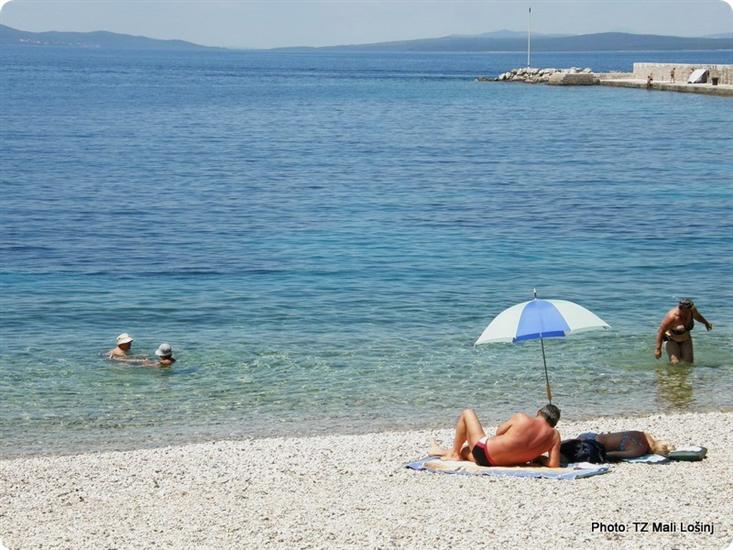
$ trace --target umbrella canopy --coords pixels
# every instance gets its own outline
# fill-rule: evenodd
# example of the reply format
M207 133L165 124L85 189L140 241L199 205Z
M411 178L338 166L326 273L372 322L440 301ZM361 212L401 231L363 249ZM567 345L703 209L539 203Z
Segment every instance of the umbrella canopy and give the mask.
M573 302L562 300L550 300L538 299L535 291L535 299L515 305L501 312L487 327L475 343L475 345L497 342L518 342L535 339L540 339L546 380L546 388L548 400L552 402L552 397L547 370L544 346L544 338L562 337L578 332L595 329L610 328L608 324L589 310Z
M474 345L496 342L518 342L526 340L567 336L572 333L603 328L610 328L608 324L589 310L573 302L562 300L547 300L535 298L533 300L518 304L503 311L489 324Z

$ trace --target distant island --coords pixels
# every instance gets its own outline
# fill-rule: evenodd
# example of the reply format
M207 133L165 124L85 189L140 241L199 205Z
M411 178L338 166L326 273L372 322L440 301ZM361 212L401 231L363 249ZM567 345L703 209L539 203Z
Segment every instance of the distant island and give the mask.
M614 32L578 35L532 34L532 51L625 51L696 50L733 50L733 33L702 37L683 37ZM285 51L412 52L504 52L525 51L527 47L527 33L508 30L502 30L474 35L456 35L434 38L334 46L273 48L272 51ZM76 48L98 48L128 50L196 50L219 49L180 40L162 40L103 31L91 32L31 32L0 25L0 45L54 46Z
M32 32L19 30L0 24L0 47L5 45L48 46L75 48L98 48L124 50L163 50L167 51L182 50L196 50L213 49L208 47L180 40L162 40L103 31L91 32L59 32L55 31L43 32Z

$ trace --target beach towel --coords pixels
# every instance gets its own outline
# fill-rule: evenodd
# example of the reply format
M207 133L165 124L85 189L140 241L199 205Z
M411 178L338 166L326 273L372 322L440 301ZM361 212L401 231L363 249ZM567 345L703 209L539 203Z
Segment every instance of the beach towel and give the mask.
M621 459L622 462L633 463L661 464L665 464L671 462L667 457L660 455L652 454L648 454L633 458L625 458Z
M670 452L666 457L661 455L651 454L629 459L621 459L625 462L634 463L665 464L674 461L700 461L704 459L707 453L707 448L700 446L685 446L677 448L675 451Z
M563 480L583 478L606 473L610 470L610 466L606 464L576 463L562 468L552 468L533 466L499 467L500 466L485 467L466 461L443 461L438 457L427 457L420 460L407 464L406 467L417 471L428 471L438 473L483 476L508 477L523 477L557 479Z

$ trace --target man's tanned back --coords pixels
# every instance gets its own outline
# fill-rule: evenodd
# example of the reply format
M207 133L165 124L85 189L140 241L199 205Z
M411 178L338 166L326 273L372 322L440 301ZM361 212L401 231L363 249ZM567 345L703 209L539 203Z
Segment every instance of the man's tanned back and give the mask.
M517 413L508 421L497 428L496 435L487 442L493 464L506 466L523 464L538 459L546 452L550 453L549 460L542 461L551 467L560 467L560 433L540 414L534 418L522 413Z

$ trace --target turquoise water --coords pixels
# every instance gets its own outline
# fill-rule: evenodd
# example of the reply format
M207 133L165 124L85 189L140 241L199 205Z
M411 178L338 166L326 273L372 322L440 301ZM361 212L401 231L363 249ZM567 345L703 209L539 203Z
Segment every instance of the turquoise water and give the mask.
M472 344L496 313L532 295L575 300L607 320L613 329L545 343L555 399L567 419L610 414L721 409L733 406L732 266L733 248L733 102L726 98L606 88L562 88L474 82L473 77L522 65L522 54L333 54L237 53L155 54L21 48L0 49L0 395L0 455L125 447L223 437L448 427L461 407L472 406L490 423L516 410L533 411L545 398L539 343L501 344L474 349ZM678 296L692 296L716 330L695 329L696 366L670 368L652 356L656 326ZM731 51L537 55L537 66L590 66L597 70L630 69L632 61L731 62ZM123 330L135 336L135 351L150 354L161 341L171 341L180 359L172 370L160 371L109 363L100 356Z

